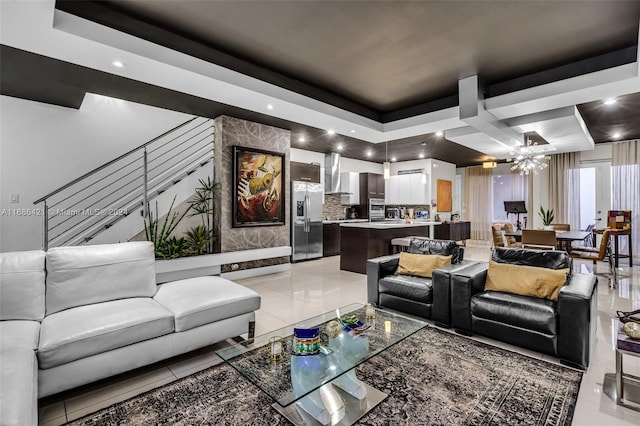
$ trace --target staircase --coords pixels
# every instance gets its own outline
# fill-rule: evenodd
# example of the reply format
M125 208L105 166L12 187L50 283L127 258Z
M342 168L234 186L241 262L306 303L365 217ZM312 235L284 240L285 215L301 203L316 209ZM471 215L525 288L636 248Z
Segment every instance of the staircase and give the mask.
M192 194L199 178L213 175L214 132L213 120L201 117L194 117L146 143L66 184L34 202L34 204L44 203L43 244L45 250L51 247L126 240L142 230L141 219L133 220L132 216L147 217L147 205L154 205L156 200L163 204L175 194ZM185 199L176 199L177 204ZM131 227L138 227L135 232Z

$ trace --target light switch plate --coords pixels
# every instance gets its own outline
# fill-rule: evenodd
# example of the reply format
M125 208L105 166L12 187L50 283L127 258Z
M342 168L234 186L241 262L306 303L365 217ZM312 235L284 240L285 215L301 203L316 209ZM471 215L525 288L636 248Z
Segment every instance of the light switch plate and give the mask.
M17 193L12 193L11 196L10 202L13 203L19 203L19 194Z

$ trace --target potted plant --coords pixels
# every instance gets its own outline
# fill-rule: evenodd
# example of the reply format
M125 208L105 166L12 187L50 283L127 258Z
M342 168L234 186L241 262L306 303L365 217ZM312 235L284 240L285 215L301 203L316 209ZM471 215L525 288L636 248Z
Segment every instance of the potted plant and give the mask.
M548 230L553 230L553 227L551 225L554 219L554 213L553 209L551 209L545 210L541 205L538 214L542 220L543 224L543 229Z

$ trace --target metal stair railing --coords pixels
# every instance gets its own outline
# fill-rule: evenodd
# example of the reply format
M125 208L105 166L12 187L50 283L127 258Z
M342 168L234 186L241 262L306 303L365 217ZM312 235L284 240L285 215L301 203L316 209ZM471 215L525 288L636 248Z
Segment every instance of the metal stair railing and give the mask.
M79 244L90 240L102 230L110 228L115 222L128 215L134 210L142 207L144 217L148 217L148 207L149 201L199 168L213 162L214 127L212 118L194 117L157 137L75 179L35 201L34 204L44 203L43 212L43 250L56 246Z

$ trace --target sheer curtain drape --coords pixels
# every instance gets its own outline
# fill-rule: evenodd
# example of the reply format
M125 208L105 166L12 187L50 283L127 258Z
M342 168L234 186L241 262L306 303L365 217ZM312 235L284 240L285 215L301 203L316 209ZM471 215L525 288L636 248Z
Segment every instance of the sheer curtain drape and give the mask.
M560 154L552 155L549 165L549 208L554 210L554 223L566 223L570 224L572 229L580 229L580 172L579 153L564 153Z
M469 221L471 222L471 239L484 240L488 240L492 237L490 231L492 216L492 169L484 169L481 167L468 167L466 170L466 207Z
M612 210L632 210L632 240L635 264L640 263L640 145L640 141L636 140L617 143L612 145ZM628 253L628 241L627 237L619 237L620 252Z

